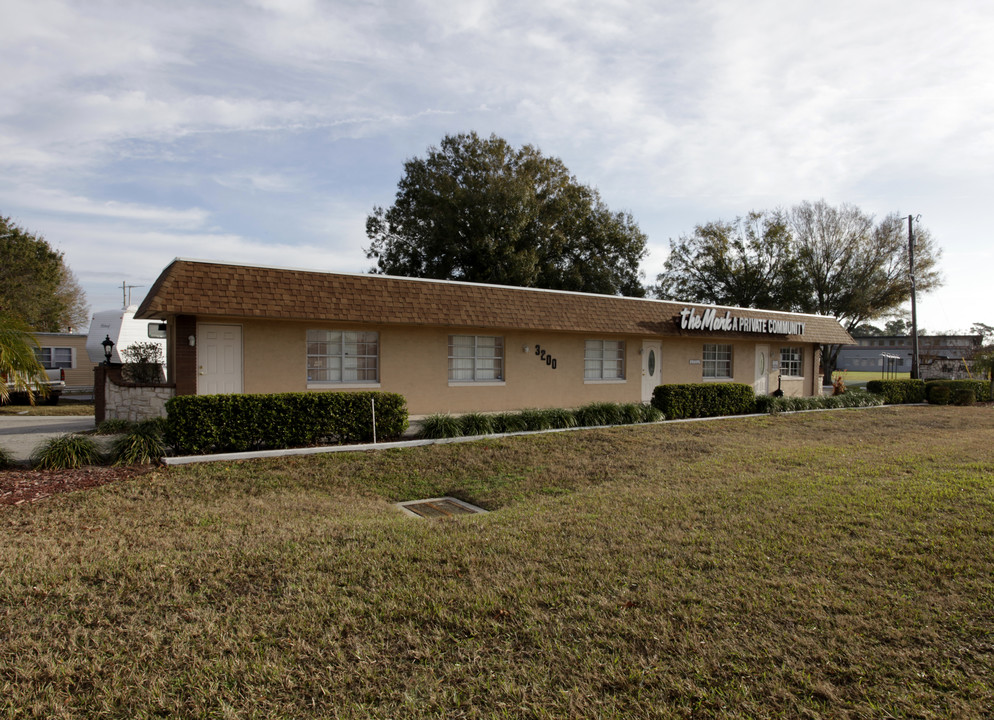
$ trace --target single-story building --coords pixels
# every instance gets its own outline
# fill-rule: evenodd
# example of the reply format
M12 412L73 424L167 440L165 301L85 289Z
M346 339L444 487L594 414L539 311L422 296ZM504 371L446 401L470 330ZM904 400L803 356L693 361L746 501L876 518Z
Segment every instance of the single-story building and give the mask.
M594 401L647 402L657 384L741 381L766 394L781 386L787 395L820 395L819 343L849 344L853 338L831 317L560 291L375 275L322 272L176 258L161 274L136 313L136 317L166 319L169 378L177 394L250 393L376 389L405 395L411 415L579 406Z
M33 336L38 343L37 353L41 363L46 370L52 371L60 370L67 388L93 388L93 368L95 363L90 360L86 351L87 334L67 332L32 332ZM59 377L56 373L55 380Z

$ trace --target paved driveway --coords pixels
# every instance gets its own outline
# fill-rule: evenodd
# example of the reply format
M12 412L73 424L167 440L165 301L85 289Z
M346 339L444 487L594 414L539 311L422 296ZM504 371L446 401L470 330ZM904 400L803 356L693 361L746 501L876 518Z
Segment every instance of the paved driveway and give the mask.
M0 415L0 446L12 454L15 460L23 461L28 459L37 445L47 438L67 433L95 429L95 418L91 416L38 416Z

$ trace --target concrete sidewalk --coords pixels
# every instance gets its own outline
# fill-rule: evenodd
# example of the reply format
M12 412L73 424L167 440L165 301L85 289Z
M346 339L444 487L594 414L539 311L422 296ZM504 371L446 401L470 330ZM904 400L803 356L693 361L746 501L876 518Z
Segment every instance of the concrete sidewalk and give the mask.
M16 461L23 462L28 460L34 450L40 443L48 438L68 433L87 431L95 428L95 416L39 416L17 415L0 415L0 446L9 452Z

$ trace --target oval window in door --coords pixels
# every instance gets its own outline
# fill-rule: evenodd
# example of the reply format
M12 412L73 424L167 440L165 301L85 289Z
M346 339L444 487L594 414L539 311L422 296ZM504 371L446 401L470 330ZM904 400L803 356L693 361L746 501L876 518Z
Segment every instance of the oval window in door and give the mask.
M650 377L654 377L655 371L656 361L654 349L649 349L648 366L648 374Z
M761 350L759 356L760 359L759 366L760 364L759 371L760 374L765 374L766 370L766 353Z

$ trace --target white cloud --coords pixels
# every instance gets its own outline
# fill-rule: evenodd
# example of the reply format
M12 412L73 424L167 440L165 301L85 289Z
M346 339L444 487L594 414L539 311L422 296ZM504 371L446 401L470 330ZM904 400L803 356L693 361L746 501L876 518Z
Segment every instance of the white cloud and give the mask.
M994 191L989 170L994 160L994 87L994 7L985 1L847 0L824 4L721 0L663 3L646 0L523 2L487 0L345 3L316 0L248 0L244 2L101 3L38 0L4 6L5 37L0 52L0 209L52 238L68 231L74 254L93 277L108 262L107 243L135 269L146 255L155 273L184 247L261 262L291 254L297 242L325 266L367 267L360 250L365 212L392 197L403 158L420 154L447 132L497 133L561 157L580 180L598 187L611 207L631 209L651 237L653 268L661 265L667 239L691 230L694 223L809 198L856 202L877 213L913 206L945 223L968 217L961 232L946 231L948 243L984 242L985 219L972 201L942 214L953 198L985 199ZM259 228L281 233L271 246Z
M110 200L104 201L71 194L55 189L25 186L19 186L13 191L0 191L0 202L7 206L17 206L33 212L90 217L105 221L126 221L136 223L152 223L166 227L191 229L201 227L207 219L207 212L200 208L178 209L156 205L122 202Z
M231 189L250 192L282 193L304 192L304 179L277 172L268 172L260 169L253 171L244 171L215 176L214 181L223 186Z

